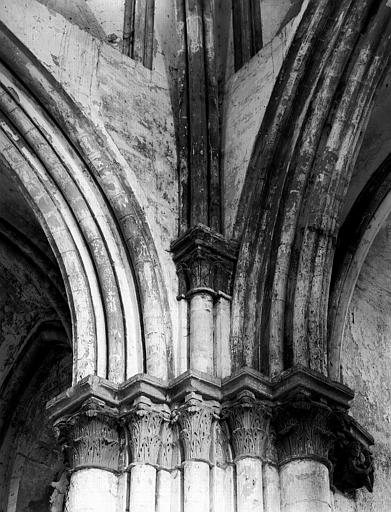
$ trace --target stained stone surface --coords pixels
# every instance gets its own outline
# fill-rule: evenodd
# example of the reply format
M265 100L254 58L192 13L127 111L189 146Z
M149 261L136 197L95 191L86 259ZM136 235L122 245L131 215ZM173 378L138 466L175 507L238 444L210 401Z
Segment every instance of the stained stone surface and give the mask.
M391 350L389 334L391 330L391 224L389 219L377 236L364 264L356 286L349 312L342 349L342 372L344 382L356 391L351 414L372 433L375 439L375 444L372 450L375 461L375 484L373 494L358 490L356 512L373 512L381 510L388 510L391 506L391 490L388 483L391 477L390 463L391 459ZM342 506L336 509L341 512L345 510Z
M383 512L391 510L391 345L391 220L381 229L362 269L349 311L341 357L341 378L356 394L349 413L374 436L375 485L373 495L364 489L349 493L331 492L326 455L334 437L316 407L348 409L351 392L328 380L328 298L338 229L364 185L390 151L391 70L385 65L391 49L390 1L330 2L323 0L246 0L236 12L228 0L0 0L0 512L227 512ZM68 427L77 416L84 421L56 440L50 424L54 417ZM243 397L245 413L231 423L223 410ZM143 421L126 424L126 417L136 404L143 404ZM176 253L179 239L195 232L194 243ZM65 462L70 448L75 454L69 487ZM276 409L287 411L296 408L278 428ZM247 55L238 72L234 70L239 50ZM253 403L261 403L260 414L254 414ZM256 27L250 10L262 19ZM247 36L237 42L237 27Z

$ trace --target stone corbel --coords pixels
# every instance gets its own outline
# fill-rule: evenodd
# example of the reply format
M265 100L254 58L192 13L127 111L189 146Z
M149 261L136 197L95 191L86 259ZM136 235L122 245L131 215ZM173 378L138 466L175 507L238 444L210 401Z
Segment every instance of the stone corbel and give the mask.
M121 417L127 429L129 436L129 443L131 454L131 462L144 464L157 465L159 456L162 446L163 423L169 422L170 412L167 406L154 404L149 398L142 396L135 400L131 408L127 411Z
M263 459L265 455L265 448L268 435L271 413L271 408L260 401L255 399L255 395L249 391L242 391L239 395L236 401L224 404L223 409L223 418L225 418L228 424L235 458L254 457Z
M57 437L63 448L66 462L71 470L86 468L97 468L112 471L118 471L119 467L120 439L118 424L118 410L106 405L104 401L91 397L84 402L76 413L57 419L54 424L54 429Z
M173 414L175 419L178 423L180 437L183 445L185 460L198 460L210 463L211 458L210 454L212 435L212 423L219 418L219 403L212 401L203 401L202 396L195 393L190 393L186 397L183 405L175 409Z
M360 488L365 487L369 492L373 492L374 476L373 458L369 448L373 443L372 437L359 426L352 417L345 414L335 414L333 420L335 435L335 440L329 453L329 457L332 467L330 478L333 487L344 493L351 493Z

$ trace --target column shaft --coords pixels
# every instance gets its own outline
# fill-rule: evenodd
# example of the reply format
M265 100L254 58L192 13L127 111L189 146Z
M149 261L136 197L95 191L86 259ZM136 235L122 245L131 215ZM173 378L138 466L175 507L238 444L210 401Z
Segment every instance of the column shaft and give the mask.
M263 483L264 505L264 512L280 512L280 478L278 468L273 465L266 463L263 469Z
M236 461L237 483L237 512L263 512L263 493L262 470L262 460L247 457Z
M299 460L289 462L283 466L280 473L281 485L281 512L331 512L331 498L329 476L328 468L322 463L314 460Z
M146 464L137 464L131 467L130 499L130 510L133 512L155 512L156 477L156 470L153 466Z
M229 466L224 469L215 465L211 470L211 487L210 491L211 497L211 510L214 512L234 512L235 491L234 486L233 467Z
M231 351L229 337L230 337L231 299L227 296L220 295L216 303L215 324L215 349L216 371L216 375L223 378L229 376L231 372Z
M209 475L210 469L208 463L200 461L191 460L184 463L184 512L210 512L209 487Z
M100 469L92 468L86 468L74 472L71 476L70 484L65 509L68 512L116 512L117 508L118 488L118 478L114 473Z
M213 355L214 353L213 346L213 326L214 322L213 313L213 297L208 293L195 293L190 300L190 368L207 373L212 374L214 373Z
M183 470L175 469L171 474L171 505L170 512L183 512Z
M157 479L156 502L156 512L171 512L171 491L172 493L171 484L171 475L169 471L162 469L157 472Z

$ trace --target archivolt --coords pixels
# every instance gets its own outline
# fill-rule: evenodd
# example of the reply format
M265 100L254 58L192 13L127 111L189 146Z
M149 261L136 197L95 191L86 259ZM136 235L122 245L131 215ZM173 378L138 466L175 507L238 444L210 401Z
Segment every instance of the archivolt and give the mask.
M373 97L387 64L390 48L391 10L383 0L343 0L337 3L326 0L311 0L307 7L279 77L254 147L242 196L235 234L242 237L233 301L232 342L236 367L243 365L253 366L266 373L277 374L283 369L295 364L301 364L327 374L327 306L332 262L340 208L350 180L353 164L373 102Z
M167 312L167 300L156 251L141 210L130 188L117 177L116 169L119 165L108 143L79 111L54 80L14 38L4 26L0 25L0 58L3 63L0 68L0 148L3 163L9 171L17 175L28 200L41 223L58 260L66 287L72 316L75 360L74 381L91 374L96 374L119 383L134 374L145 371L157 377L167 378L169 366L171 330ZM140 320L139 301L144 312L142 326ZM9 70L17 72L18 80ZM141 340L144 329L145 343Z

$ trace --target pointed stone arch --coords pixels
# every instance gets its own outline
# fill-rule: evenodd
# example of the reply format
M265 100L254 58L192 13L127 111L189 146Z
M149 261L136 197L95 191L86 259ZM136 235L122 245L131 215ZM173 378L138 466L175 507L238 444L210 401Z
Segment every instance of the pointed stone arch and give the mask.
M327 375L327 307L332 263L340 209L351 177L354 161L361 142L361 132L366 125L378 85L388 64L391 10L384 1L361 0L356 2L347 0L341 2L309 1L277 81L253 150L239 206L235 234L242 239L233 298L232 332L231 336L235 367L252 366L266 374L275 375L294 365L304 365Z
M164 282L157 253L142 210L130 187L115 170L122 164L112 141L97 130L65 93L54 79L14 37L4 25L0 25L0 127L1 162L10 173L16 174L28 201L40 222L58 260L66 287L72 318L74 346L74 383L91 373L121 383L134 374L145 372L165 380L171 372L171 325Z

